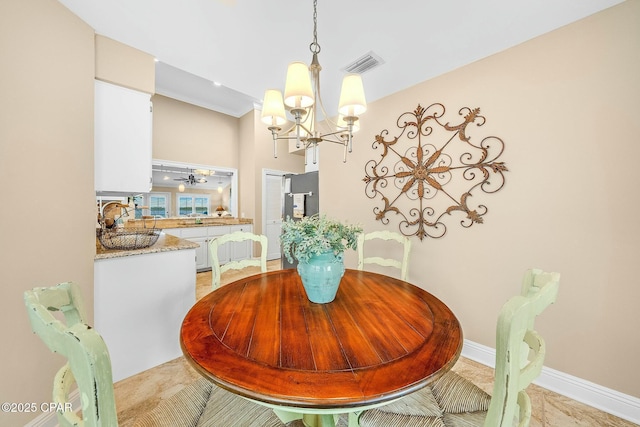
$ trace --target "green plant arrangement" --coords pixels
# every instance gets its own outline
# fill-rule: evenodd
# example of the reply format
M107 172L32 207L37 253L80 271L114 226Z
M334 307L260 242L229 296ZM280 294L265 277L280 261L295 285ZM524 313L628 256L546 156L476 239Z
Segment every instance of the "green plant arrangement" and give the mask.
M313 215L294 222L289 216L282 226L281 244L283 252L289 262L293 262L294 258L303 263L308 262L313 255L319 255L331 251L336 255L341 253L348 249L357 249L357 237L363 230L359 226L343 224L336 220L330 219L323 215Z

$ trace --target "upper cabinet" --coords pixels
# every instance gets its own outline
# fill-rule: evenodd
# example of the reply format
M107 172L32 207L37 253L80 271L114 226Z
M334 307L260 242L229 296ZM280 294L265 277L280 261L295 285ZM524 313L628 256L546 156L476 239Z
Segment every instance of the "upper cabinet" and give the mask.
M150 94L133 90L116 85L96 80L95 85L95 187L96 192L137 194L149 192L152 186L152 105L150 99Z

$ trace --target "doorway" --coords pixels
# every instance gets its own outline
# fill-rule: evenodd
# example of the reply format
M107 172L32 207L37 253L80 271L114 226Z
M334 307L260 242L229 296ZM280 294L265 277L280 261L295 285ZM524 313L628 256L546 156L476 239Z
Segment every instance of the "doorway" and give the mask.
M292 172L263 169L262 174L262 192L263 196L262 205L262 228L268 240L268 247L267 260L281 259L280 235L282 229L284 202L284 189L283 176Z

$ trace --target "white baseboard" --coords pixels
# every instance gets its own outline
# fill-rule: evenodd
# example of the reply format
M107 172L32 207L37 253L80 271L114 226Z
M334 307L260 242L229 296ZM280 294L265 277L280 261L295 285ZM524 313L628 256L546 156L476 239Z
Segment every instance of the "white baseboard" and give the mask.
M24 426L26 427L58 427L59 425L57 415L55 411L53 412L45 412L31 421ZM77 389L72 391L69 395L69 402L71 402L71 407L76 409L77 412L81 408L80 397L78 390Z
M547 367L543 367L540 376L533 382L537 385L572 399L634 423L640 424L640 399L593 383ZM464 357L493 368L495 367L495 349L465 339L462 352Z

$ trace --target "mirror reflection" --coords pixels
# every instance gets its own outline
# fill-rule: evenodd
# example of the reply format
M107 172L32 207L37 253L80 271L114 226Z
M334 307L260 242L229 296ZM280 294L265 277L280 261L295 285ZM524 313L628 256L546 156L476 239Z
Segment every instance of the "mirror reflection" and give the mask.
M137 207L142 205L143 209L136 209L136 218L149 215L158 218L193 217L207 216L236 217L237 196L235 195L237 186L237 170L228 168L205 165L188 164L166 161L154 160L152 165L153 185L151 192L138 196L136 202Z

